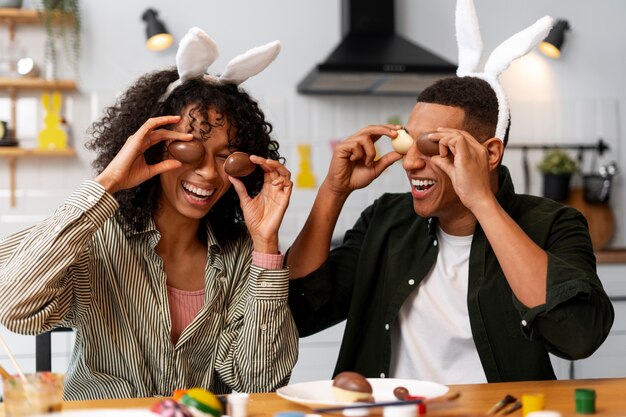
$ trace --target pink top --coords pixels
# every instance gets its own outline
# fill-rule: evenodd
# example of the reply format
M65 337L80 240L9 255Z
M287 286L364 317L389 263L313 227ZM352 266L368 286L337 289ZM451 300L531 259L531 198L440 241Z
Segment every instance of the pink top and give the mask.
M191 323L204 304L204 300L205 290L187 291L180 290L167 285L168 297L168 302L170 310L171 324L171 336L173 344L175 344L185 328ZM283 269L284 254L280 253L275 255L256 252L252 253L252 264L267 269Z

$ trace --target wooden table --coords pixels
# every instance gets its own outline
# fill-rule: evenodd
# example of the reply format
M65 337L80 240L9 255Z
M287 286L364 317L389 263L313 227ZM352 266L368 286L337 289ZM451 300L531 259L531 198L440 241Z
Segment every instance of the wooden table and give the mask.
M428 408L426 416L468 417L482 415L494 404L508 394L521 399L523 393L541 392L545 394L545 409L561 411L563 417L572 416L582 417L575 412L574 389L579 388L590 388L596 390L596 416L626 416L626 378L612 379L572 380L502 383L459 385L451 385L450 389L461 393L460 398L452 403L433 405ZM274 393L251 394L248 417L272 417L276 412L294 410L311 413L310 409L280 398ZM161 399L157 398L81 401L64 402L64 410L103 408L147 408ZM521 417L523 413L519 410L509 416ZM5 415L0 406L0 417Z

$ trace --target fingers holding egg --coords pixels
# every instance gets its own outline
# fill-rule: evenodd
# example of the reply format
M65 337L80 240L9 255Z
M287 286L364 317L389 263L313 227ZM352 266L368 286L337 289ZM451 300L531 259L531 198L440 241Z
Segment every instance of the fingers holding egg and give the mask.
M250 175L255 169L255 164L251 161L250 156L246 153L237 151L232 153L226 160L224 163L224 169L227 174L233 177L244 177Z
M434 140L430 137L430 132L426 132L421 134L414 140L410 134L405 129L399 129L397 132L397 136L391 140L391 144L394 151L403 155L406 155L415 142L419 152L426 156L433 156L439 154L439 146L438 141Z
M407 154L414 142L412 137L403 129L398 129L396 138L391 138L391 143L393 150L403 155Z

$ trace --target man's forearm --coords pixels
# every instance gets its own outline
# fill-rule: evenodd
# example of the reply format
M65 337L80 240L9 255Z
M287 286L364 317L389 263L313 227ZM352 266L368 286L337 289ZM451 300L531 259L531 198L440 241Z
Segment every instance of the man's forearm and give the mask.
M302 230L289 250L287 261L290 278L300 278L317 269L328 257L333 232L338 218L349 194L341 195L333 192L323 183L319 190L311 211Z
M547 268L548 258L546 252L532 241L528 236L502 208L495 199L485 205L485 209L475 215L492 247L511 289L519 301L528 307L533 307L546 303Z

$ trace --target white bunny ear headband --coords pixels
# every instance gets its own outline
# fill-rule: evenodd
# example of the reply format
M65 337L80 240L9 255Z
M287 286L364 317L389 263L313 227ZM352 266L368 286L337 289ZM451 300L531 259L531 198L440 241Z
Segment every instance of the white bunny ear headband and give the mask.
M500 74L509 67L512 61L525 55L541 41L546 37L554 23L554 19L549 16L544 16L527 28L515 34L496 47L487 60L483 72L476 72L481 56L483 46L473 0L458 0L456 7L456 35L458 47L459 61L457 76L462 77L475 77L487 81L495 92L499 106L498 119L495 135L500 141L504 139L509 120L509 107L506 95L502 86L499 81Z
M280 41L274 41L249 50L235 57L228 63L224 72L219 76L214 76L207 73L208 68L217 58L219 54L217 45L212 38L199 28L193 26L180 41L176 57L176 63L179 75L179 79L170 84L159 101L164 101L176 87L188 80L203 78L217 84L229 83L238 85L264 70L277 56L281 49Z

